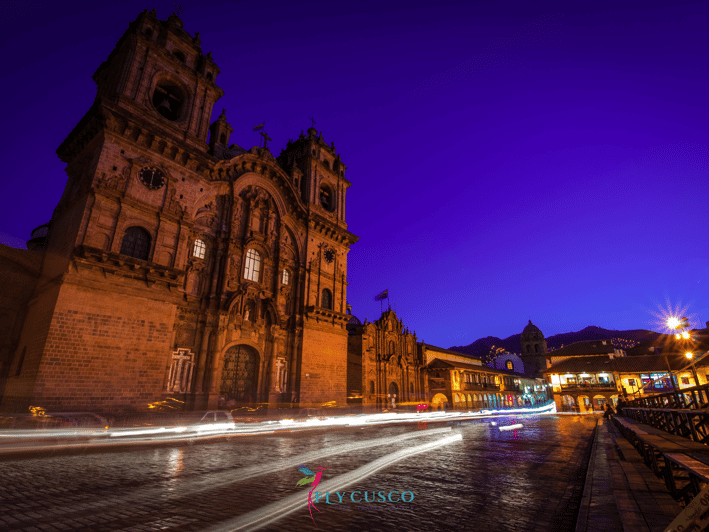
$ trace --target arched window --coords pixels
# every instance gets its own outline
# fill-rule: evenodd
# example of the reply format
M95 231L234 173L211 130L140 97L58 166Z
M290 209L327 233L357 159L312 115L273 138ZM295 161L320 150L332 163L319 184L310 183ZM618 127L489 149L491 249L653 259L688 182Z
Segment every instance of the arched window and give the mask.
M514 370L514 366L512 361L511 360L507 360L506 363L506 369L510 370Z
M332 295L329 289L325 289L322 291L321 306L322 308L331 309L332 307Z
M537 353L539 352L539 346L538 344L534 344L534 348L536 354Z
M193 248L193 256L197 258L204 259L206 252L206 246L203 240L199 239L195 240Z
M289 274L288 270L284 269L282 272L282 284L284 285L288 285L289 283Z
M389 346L389 354L392 355L395 353L395 345L394 341L390 341Z
M369 392L370 394L374 394L375 392L375 385L373 381L370 381L369 384Z
M221 144L225 144L226 142L226 136L223 132L220 136L220 142Z
M528 353L532 352L531 351L531 346L529 345L526 346L527 352Z
M244 277L248 280L258 282L260 272L261 260L260 256L257 251L253 249L249 249L247 252L246 259Z
M125 255L142 260L148 260L150 248L151 237L147 230L141 227L134 226L128 228L126 231L121 245L120 254Z

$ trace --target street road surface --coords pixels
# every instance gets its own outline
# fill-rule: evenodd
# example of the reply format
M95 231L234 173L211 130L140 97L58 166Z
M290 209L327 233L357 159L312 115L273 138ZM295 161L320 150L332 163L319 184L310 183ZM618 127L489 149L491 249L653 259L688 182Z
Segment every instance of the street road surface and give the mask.
M460 423L382 426L234 437L210 443L0 461L0 530L45 531L215 531L239 530L294 531L318 530L331 531L548 531L561 532L574 530L595 421L594 416L518 416ZM311 517L307 502L309 486L295 486L305 475L298 471L300 464L323 473L315 492L330 492L329 498L320 494ZM519 423L523 427L507 431L498 428Z

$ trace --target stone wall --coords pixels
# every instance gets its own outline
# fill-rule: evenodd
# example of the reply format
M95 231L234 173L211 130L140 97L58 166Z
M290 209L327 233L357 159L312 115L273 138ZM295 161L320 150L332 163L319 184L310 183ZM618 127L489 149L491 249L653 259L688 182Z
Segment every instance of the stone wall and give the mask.
M319 406L324 403L334 401L338 407L346 405L347 373L347 332L343 329L339 330L328 327L304 327L300 376L300 405L305 406Z
M173 304L122 294L89 290L73 284L63 284L53 315L30 399L35 404L49 410L76 409L99 410L128 407L146 411L149 403L161 399L171 355L171 343L175 308Z

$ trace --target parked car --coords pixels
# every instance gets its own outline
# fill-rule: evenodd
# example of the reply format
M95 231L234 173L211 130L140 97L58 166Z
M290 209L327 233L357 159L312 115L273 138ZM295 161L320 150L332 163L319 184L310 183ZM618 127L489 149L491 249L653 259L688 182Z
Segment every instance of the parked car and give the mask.
M203 425L229 423L233 424L234 420L230 411L216 410L214 411L196 412L185 414L183 418L187 424L194 425Z

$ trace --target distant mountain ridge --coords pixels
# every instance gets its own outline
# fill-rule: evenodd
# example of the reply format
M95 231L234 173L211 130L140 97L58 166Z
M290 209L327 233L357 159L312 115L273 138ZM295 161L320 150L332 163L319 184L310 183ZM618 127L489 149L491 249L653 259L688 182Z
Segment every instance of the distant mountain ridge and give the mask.
M606 329L594 326L589 326L579 331L557 334L546 338L548 350L551 351L576 342L594 340L609 340L617 348L626 350L641 342L656 340L662 334L651 331L640 329L623 331ZM482 358L487 361L497 352L521 353L521 333L502 339L491 336L479 339L466 346L452 346L449 350L458 352Z

